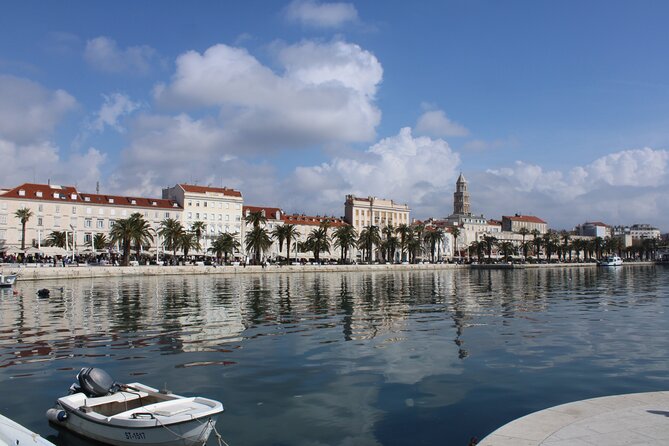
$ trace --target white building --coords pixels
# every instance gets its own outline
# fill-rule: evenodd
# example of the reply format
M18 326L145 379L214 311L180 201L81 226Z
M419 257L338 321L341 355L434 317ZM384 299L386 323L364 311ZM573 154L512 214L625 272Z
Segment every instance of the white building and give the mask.
M169 188L162 189L162 198L174 201L182 208L181 221L185 229L190 229L195 221L200 221L206 224L206 233L202 245L203 252L207 251L212 239L223 233L235 233L242 234L242 216L243 198L241 192L225 187L214 187L193 185L181 183Z
M128 218L135 213L140 213L154 229L166 218L181 219L182 208L173 200L98 194L80 193L75 187L46 184L25 183L19 186L0 192L0 252L17 252L21 244L22 229L20 220L15 216L16 211L23 208L29 209L32 213L26 225L26 248L31 247L41 249L45 239L54 231L66 231L74 241L74 246L68 246L70 252L80 252L91 246L95 234L103 234L107 235L116 220Z

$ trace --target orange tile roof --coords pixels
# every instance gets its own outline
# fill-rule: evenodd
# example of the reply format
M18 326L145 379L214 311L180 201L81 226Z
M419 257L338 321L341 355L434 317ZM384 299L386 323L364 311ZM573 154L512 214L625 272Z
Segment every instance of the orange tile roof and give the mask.
M543 220L535 216L521 215L516 215L514 216L503 216L502 218L504 219L508 219L512 221L515 221L533 223L545 224L547 223Z
M341 219L332 217L309 216L296 214L292 215L282 215L282 219L285 225L286 224L307 225L316 226L320 225L323 221L327 220L331 223L331 227L343 226L348 224Z
M179 208L174 201L162 199L93 194L83 193L79 193L75 187L71 186L62 186L43 184L25 183L7 191L2 197L9 198L27 200L54 201L61 202L78 203L82 204L86 203L119 206L135 206L145 208L159 208L168 209ZM25 195L20 195L19 191L23 191ZM110 204L109 199L115 201ZM40 191L42 196L37 196ZM132 204L132 200L135 200L135 204ZM58 196L54 196L57 192Z
M243 215L245 216L248 211L252 212L265 211L265 215L267 219L275 220L276 213L278 212L283 215L282 209L274 207L254 206L243 206Z
M227 196L243 197L242 196L241 192L236 190L225 187L222 188L205 186L191 185L182 183L178 185L186 192L197 193L201 193L203 194L208 192L221 193Z

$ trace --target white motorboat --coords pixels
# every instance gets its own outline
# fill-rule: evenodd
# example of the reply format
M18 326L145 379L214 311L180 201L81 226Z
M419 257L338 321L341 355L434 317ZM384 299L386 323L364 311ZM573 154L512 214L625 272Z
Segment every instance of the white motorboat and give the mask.
M0 416L0 446L55 446L54 444L46 440L42 437L17 423L1 415Z
M204 444L215 427L217 416L225 410L220 402L202 397L187 397L159 391L154 388L138 383L123 384L115 383L107 373L98 368L83 368L77 376L78 383L73 384L70 390L71 394L58 399L56 406L47 412L47 418L56 425L60 425L85 437L116 446L199 446Z
M14 285L16 281L18 275L14 274L5 275L1 273L0 273L0 287L10 287Z
M621 258L617 256L608 256L599 261L599 266L622 266L623 262Z

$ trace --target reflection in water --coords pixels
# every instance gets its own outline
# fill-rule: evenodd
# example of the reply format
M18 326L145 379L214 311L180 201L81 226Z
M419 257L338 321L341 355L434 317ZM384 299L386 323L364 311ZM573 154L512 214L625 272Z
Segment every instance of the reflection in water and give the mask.
M660 267L627 267L615 269L578 268L538 270L460 270L372 273L308 274L128 278L19 283L17 295L2 291L0 301L0 410L45 436L52 432L41 417L44 410L66 389L80 366L97 365L108 369L119 381L142 379L145 383L187 394L203 394L223 401L227 410L220 423L224 437L230 444L405 444L464 443L472 435L482 435L514 417L566 401L619 392L667 389L666 358L669 347L667 316L669 271ZM50 299L38 299L36 290L45 287L52 289ZM74 444L59 435L58 444Z

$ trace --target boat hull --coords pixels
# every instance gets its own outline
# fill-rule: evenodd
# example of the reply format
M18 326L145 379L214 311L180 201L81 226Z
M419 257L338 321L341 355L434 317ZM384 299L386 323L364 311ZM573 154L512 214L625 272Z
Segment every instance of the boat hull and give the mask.
M12 286L15 284L17 277L16 275L0 275L0 287L7 288Z
M65 421L57 422L58 425L66 428L82 436L108 444L119 446L193 446L205 444L215 426L217 415L209 416L173 424L162 424L158 422L153 426L138 427L109 425L91 420L84 415L75 410L66 410L68 416Z

